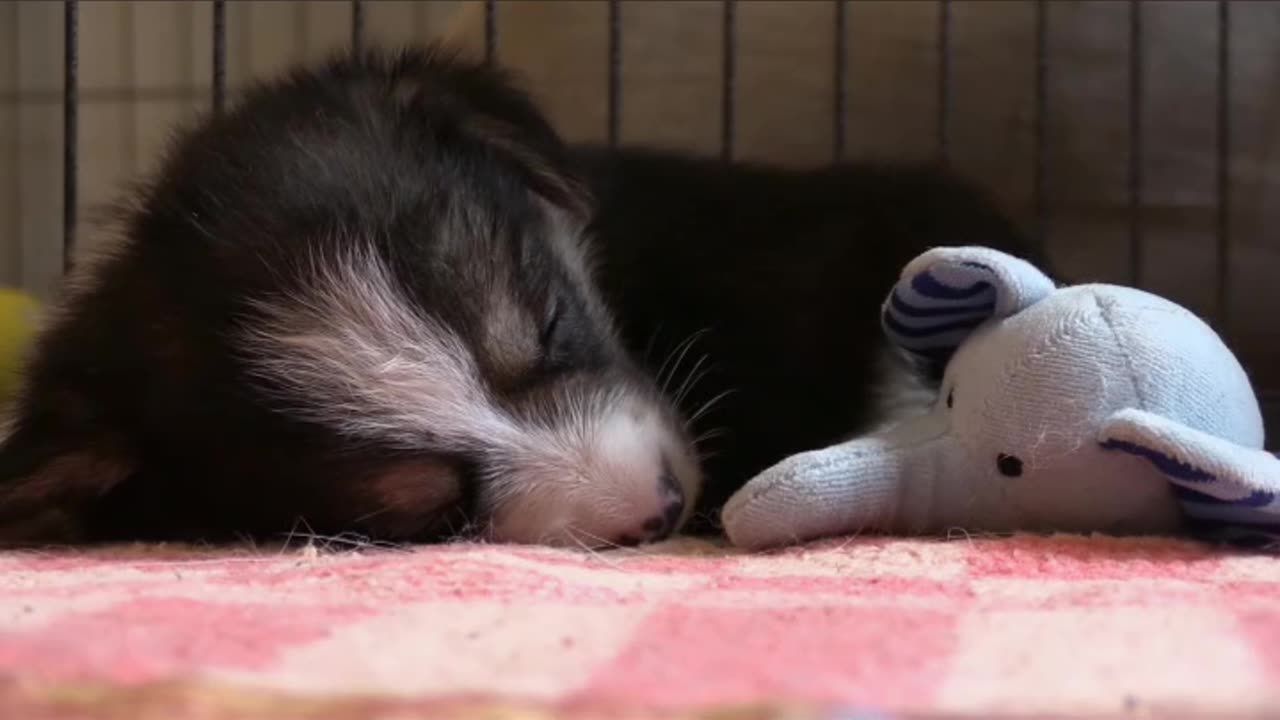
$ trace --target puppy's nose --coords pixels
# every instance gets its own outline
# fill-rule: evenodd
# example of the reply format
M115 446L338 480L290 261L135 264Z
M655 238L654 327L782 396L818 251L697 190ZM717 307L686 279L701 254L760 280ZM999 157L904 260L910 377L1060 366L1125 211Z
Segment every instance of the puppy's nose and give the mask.
M619 540L620 545L636 545L648 542L655 542L669 537L677 527L684 510L684 494L670 469L665 467L659 479L659 494L662 509L660 513L651 516L644 521L636 533L623 535Z
M669 537L676 528L684 508L683 499L672 499L666 505L662 513L650 517L642 524L637 533L624 535L620 538L619 544L627 546L659 541Z

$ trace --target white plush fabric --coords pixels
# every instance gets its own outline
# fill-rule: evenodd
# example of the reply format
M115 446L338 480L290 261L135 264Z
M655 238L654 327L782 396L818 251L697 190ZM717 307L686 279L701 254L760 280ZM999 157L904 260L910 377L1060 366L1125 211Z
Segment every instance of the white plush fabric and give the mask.
M940 399L929 414L881 433L788 458L754 478L727 505L722 518L731 541L742 546L763 547L852 532L939 533L955 529L974 531L1091 531L1141 533L1174 531L1188 520L1280 526L1280 460L1264 452L1261 415L1248 376L1214 331L1184 307L1132 288L1095 284L1055 289L1051 281L1027 262L984 247L931 249L909 264L884 306L885 332L908 352L947 367Z

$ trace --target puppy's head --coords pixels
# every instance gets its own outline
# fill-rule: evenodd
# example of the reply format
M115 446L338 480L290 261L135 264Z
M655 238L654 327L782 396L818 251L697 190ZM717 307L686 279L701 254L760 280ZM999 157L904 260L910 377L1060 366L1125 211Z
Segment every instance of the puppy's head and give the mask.
M321 240L306 263L294 263L282 288L253 299L241 342L254 373L285 411L335 430L345 438L429 457L431 470L416 483L400 468L370 482L382 503L410 513L427 486L456 485L485 536L501 541L598 546L652 541L672 533L688 515L700 487L699 469L684 424L653 382L626 354L593 282L584 230L590 219L590 200L570 169L559 141L534 108L498 74L475 66L447 71L404 60L381 82L363 89L361 102L383 103L396 124L374 131L391 133L415 162L413 188L387 187L386 213ZM324 176L323 167L298 176Z
M94 516L120 515L124 534L137 531L128 518L164 515L202 532L285 532L299 517L321 532L356 531L394 540L454 531L457 511L493 540L596 546L656 540L676 530L695 500L701 480L683 424L653 382L627 358L593 284L583 234L592 209L559 140L531 102L497 70L426 51L391 56L368 52L253 88L228 114L208 119L178 138L157 177L128 210L124 245L92 270L39 342L27 374L12 436L0 440L0 529L16 521L30 535L32 518L94 506Z

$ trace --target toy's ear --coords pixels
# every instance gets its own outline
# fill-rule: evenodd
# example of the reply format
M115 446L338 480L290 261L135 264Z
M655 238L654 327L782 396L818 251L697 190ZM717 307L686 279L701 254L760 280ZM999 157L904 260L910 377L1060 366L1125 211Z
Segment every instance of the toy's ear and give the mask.
M946 247L928 250L908 264L882 307L882 324L891 341L913 356L936 368L943 368L957 347L981 324L994 317L1008 317L1041 300L1055 289L1053 281L1037 268L1024 260L989 248L977 247Z
M1162 473L1172 485L1188 520L1201 527L1251 528L1273 534L1280 533L1280 458L1263 450L1252 449L1194 429L1159 415L1135 409L1126 409L1116 413L1103 423L1099 440L1103 448L1144 458Z

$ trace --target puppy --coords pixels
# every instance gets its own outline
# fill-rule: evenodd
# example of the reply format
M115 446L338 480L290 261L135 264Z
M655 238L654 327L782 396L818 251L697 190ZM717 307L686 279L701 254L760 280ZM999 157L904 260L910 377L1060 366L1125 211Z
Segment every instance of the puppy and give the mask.
M255 88L229 115L205 119L177 139L157 176L120 213L119 240L105 256L77 267L56 314L35 348L0 456L0 536L20 541L59 539L220 539L281 534L300 526L321 534L357 533L390 541L427 541L462 535L505 541L598 547L656 541L682 526L713 532L718 506L753 473L785 456L894 419L930 401L933 380L895 358L879 335L878 303L906 260L933 244L980 243L1035 256L1031 245L977 192L939 169L847 165L799 173L653 152L566 148L531 103L500 71L427 50L345 57Z
M591 279L583 235L591 207L565 149L535 107L500 72L429 50L342 58L253 89L230 114L206 119L176 140L158 174L121 213L120 240L107 255L77 269L59 309L35 348L0 456L0 520L10 539L225 538L276 534L301 526L325 535L352 532L387 540L427 540L468 531L496 541L592 545L631 544L667 536L688 516L702 479L683 420L625 349Z

